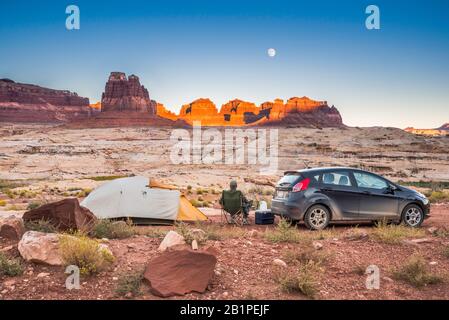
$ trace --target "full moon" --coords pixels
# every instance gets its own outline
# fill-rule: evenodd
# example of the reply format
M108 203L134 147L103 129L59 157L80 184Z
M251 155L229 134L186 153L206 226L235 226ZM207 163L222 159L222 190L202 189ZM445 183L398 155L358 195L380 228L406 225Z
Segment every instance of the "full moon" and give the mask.
M268 56L270 57L274 57L276 54L276 50L273 48L271 48L267 50Z

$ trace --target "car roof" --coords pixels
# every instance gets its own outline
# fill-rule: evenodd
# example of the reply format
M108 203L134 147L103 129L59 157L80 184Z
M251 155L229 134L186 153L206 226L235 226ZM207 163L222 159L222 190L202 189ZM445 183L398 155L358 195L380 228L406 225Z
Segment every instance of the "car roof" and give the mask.
M311 168L296 170L286 171L287 174L287 172L292 173L292 172L305 173L322 172L340 170L353 170L364 171L357 168L345 167L317 167L315 168Z

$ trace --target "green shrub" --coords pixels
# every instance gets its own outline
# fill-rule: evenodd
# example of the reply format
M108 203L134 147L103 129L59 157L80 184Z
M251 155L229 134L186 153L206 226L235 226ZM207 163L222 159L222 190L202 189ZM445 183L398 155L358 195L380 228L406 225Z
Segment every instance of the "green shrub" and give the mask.
M32 210L37 208L41 206L42 205L38 202L32 202L28 204L27 209L28 210Z
M422 256L415 254L410 257L403 266L397 269L393 274L394 278L404 281L414 286L419 288L430 284L434 284L439 283L443 281L442 277L432 273L427 270L427 264L425 260Z
M8 259L5 255L4 253L0 252L0 276L8 276L12 277L22 275L24 271L24 268L21 263L18 259Z
M449 192L445 191L432 191L431 193L427 195L430 202L433 203L449 202Z
M85 178L88 179L96 181L104 181L115 180L115 179L127 177L128 176L120 175L113 175L109 176L99 176L89 177Z
M60 252L65 265L74 265L78 267L81 275L89 275L97 273L104 270L112 264L114 260L114 256L106 249L101 246L96 240L91 239L82 234L70 235L65 234L60 236Z
M141 285L143 278L143 272L133 272L135 273L127 274L123 275L119 277L115 291L116 295L121 296L126 296L129 294L133 295L131 296L136 296L141 295Z
M120 239L128 238L136 234L136 232L130 220L126 222L122 221L114 221L107 219L103 219L96 221L91 231L91 235L97 238Z
M193 205L191 206L198 207L202 207L203 205L203 203L202 202L195 199L191 199L190 202Z
M391 244L397 244L401 243L404 239L411 238L419 238L425 236L425 230L418 228L413 228L402 225L389 224L384 221L379 221L376 225L372 231L372 235L374 239L380 242Z
M310 261L310 262L301 265L294 271L289 271L284 269L278 270L274 273L275 280L279 285L282 291L289 293L301 293L310 298L315 298L318 291L318 284L316 278L316 272L320 267L315 262Z
M274 231L270 230L266 231L264 235L266 240L276 243L281 242L298 242L300 239L299 234L295 227L293 227L289 221L285 219L280 219L280 220Z
M0 200L0 206L2 207L6 206L7 202L4 200Z
M53 233L57 232L57 228L54 226L50 220L42 219L41 220L33 221L29 221L25 222L25 226L27 230L36 231L47 233Z

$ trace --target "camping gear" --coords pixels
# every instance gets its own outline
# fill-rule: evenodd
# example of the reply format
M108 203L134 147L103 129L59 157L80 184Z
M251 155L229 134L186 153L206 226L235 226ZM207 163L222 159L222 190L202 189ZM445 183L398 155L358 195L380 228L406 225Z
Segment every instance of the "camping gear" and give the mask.
M268 209L267 203L264 201L260 201L259 205L259 209L255 211L255 223L259 225L263 225L274 224L274 215L271 211L271 209Z
M221 206L222 204L221 216L222 222L233 223L240 226L243 226L244 219L243 214L243 194L238 190L222 190L222 201Z
M89 209L97 218L104 219L131 218L135 223L150 222L159 222L164 223L176 221L202 221L207 220L207 217L190 203L180 191L173 186L161 184L153 179L141 176L120 178L106 183L100 186L94 190L81 202L81 206Z

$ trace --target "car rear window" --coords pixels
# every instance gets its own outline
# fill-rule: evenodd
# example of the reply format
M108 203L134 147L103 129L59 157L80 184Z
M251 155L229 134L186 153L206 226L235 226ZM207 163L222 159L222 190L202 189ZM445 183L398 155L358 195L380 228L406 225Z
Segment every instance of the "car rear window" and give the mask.
M281 178L278 183L278 185L282 186L286 186L294 184L297 181L301 178L301 174L299 173L295 173L291 172L293 173L288 173Z

